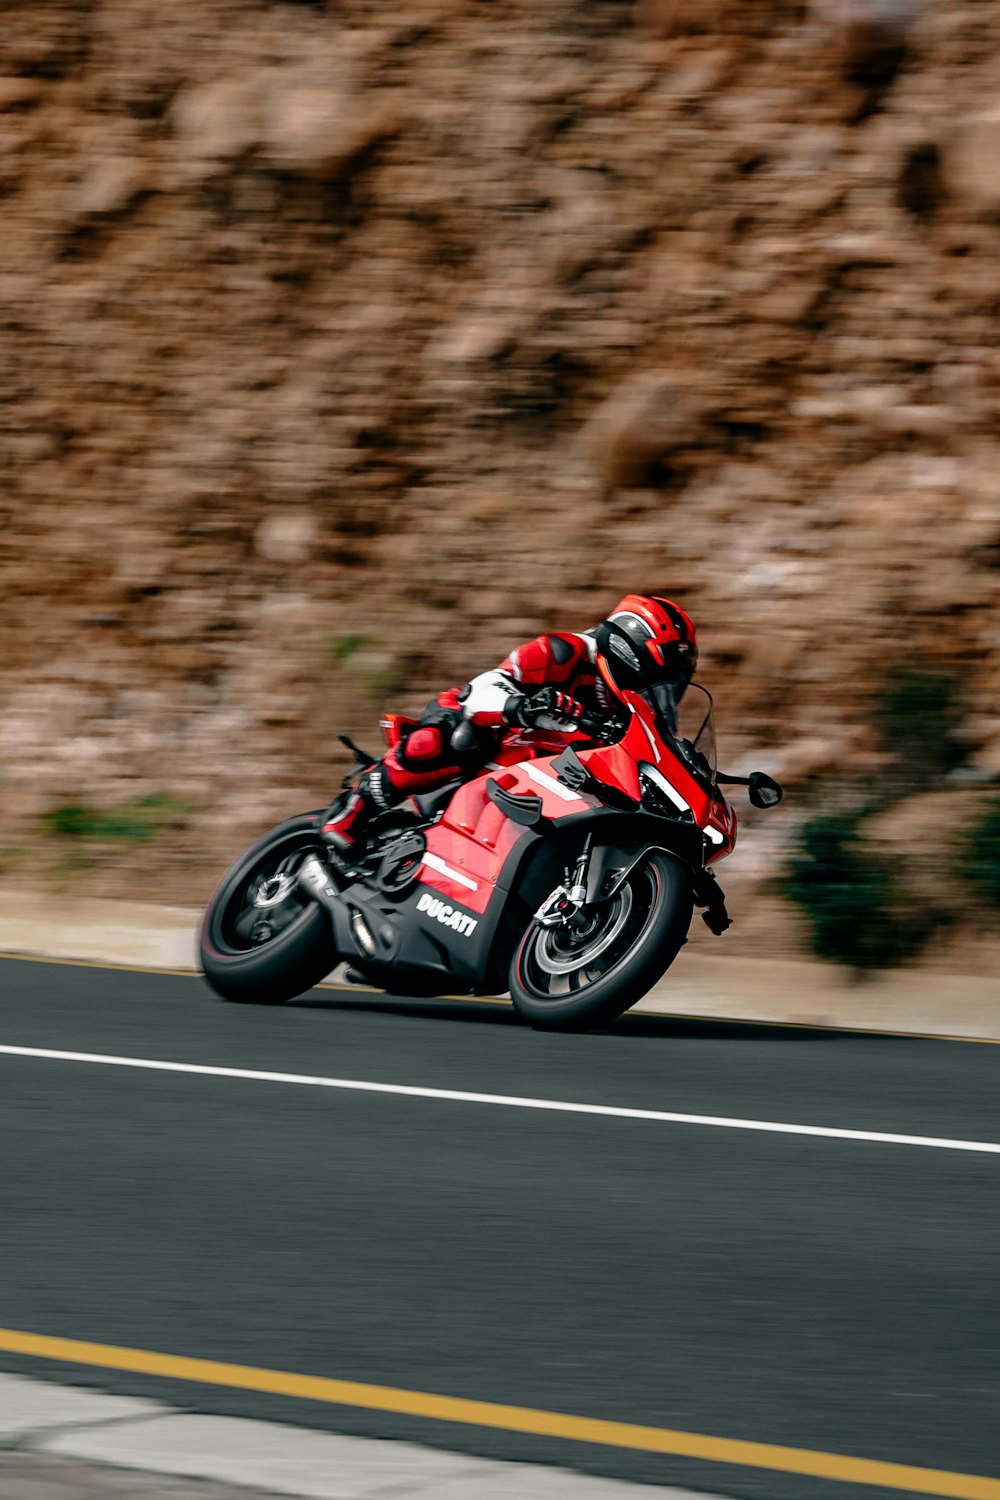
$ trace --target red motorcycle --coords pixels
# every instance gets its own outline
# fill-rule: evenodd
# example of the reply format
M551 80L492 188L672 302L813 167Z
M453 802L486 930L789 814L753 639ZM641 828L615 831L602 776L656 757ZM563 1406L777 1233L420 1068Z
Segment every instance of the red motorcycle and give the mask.
M572 739L537 730L509 734L484 774L463 783L454 782L373 820L364 857L349 866L331 858L319 832L325 813L316 810L290 819L261 837L227 872L205 912L199 945L205 977L216 993L229 1000L277 1005L303 994L343 960L366 982L394 993L491 995L509 991L517 1013L536 1028L580 1030L606 1023L637 1002L666 971L685 941L695 904L714 933L731 925L713 868L736 844L736 818L722 785L747 785L754 806L769 807L781 800L781 787L762 772L739 778L716 772L711 696L692 684L677 707L665 688L623 693L627 722L619 723L613 744L596 740L603 726L582 723ZM394 716L382 721L389 745L396 743L413 721ZM360 756L345 785L372 761Z

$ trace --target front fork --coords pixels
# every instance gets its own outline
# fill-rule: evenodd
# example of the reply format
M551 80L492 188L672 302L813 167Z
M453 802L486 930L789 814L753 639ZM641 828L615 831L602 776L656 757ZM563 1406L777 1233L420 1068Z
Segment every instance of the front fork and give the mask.
M576 863L572 870L568 866L564 874L564 883L550 894L535 913L534 920L540 927L585 925L586 919L583 915L586 904L588 876L591 857L592 835L588 834ZM722 935L733 923L726 907L724 892L718 884L713 870L706 867L696 872L693 884L694 903L705 908L701 917L714 935Z
M562 885L558 885L552 895L548 895L535 913L535 919L540 927L574 927L586 905L586 878L591 860L591 845L595 835L587 834L574 867L565 868Z
M564 873L564 883L549 895L535 914L534 920L542 927L573 926L586 906L587 879L592 843L592 834L588 833L574 868L567 867Z

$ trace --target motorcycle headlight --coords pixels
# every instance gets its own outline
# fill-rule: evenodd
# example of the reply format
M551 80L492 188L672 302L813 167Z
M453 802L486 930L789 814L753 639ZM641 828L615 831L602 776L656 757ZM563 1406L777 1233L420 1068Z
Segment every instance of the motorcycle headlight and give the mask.
M638 776L641 797L644 808L659 815L686 822L694 822L694 816L689 804L686 800L657 768L647 763L642 763L639 768Z

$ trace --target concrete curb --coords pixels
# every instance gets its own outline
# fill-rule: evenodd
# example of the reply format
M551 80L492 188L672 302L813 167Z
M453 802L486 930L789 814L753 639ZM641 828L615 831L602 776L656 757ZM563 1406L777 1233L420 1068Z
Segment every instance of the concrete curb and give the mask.
M167 1475L311 1500L483 1500L724 1500L721 1496L599 1478L564 1469L482 1459L408 1443L351 1437L262 1421L190 1414L157 1402L94 1393L26 1377L0 1374L0 1441L28 1454L72 1459L136 1471L160 1478ZM61 1477L59 1495L75 1500L72 1483Z
M995 976L951 975L922 970L885 971L860 984L844 968L819 962L715 956L694 943L681 954L663 981L634 1009L640 1012L685 1016L1000 1040L1000 979ZM200 915L197 910L90 898L62 898L38 893L5 891L0 914L0 953L196 973L195 944ZM335 983L343 977L337 970L331 978Z

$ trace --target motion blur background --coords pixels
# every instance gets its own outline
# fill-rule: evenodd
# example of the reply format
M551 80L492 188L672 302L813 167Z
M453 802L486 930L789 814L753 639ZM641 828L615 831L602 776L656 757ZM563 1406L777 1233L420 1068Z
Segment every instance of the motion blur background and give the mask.
M338 728L375 743L380 709L414 709L544 628L589 626L627 590L657 589L678 598L696 617L727 770L770 769L790 792L778 813L748 816L728 884L738 920L725 952L815 950L863 966L911 959L980 972L996 964L1000 887L1000 340L1000 5L982 0L411 0L304 4L241 0L4 0L0 5L0 883L197 905L249 836L288 813L324 803L345 765Z

